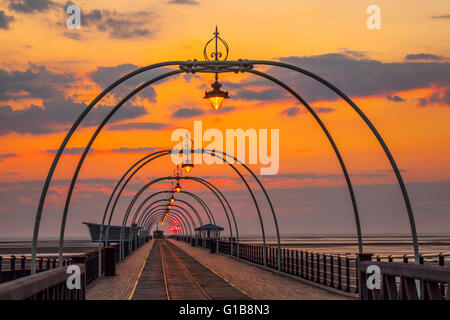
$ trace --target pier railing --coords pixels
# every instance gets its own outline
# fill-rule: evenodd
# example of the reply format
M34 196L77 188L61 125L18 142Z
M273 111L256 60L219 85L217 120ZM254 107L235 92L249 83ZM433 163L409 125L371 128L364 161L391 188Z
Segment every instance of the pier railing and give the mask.
M3 283L12 281L20 278L30 276L31 272L31 258L28 256L17 256L11 255L9 256L0 256L0 284ZM89 283L98 277L99 272L98 255L98 250L91 249L81 253L82 254L68 256L63 259L63 266L67 266L73 264L81 264L85 266L85 274L86 282ZM59 261L58 257L38 257L36 264L36 272L40 273L54 269L59 268ZM125 251L125 256L129 255L135 250L139 248L150 240L152 237L144 237L138 241L133 242L132 251L128 251L128 241L125 241L124 245ZM120 261L119 243L114 243L109 246L115 251L115 257L113 263L116 264ZM105 274L107 267L105 263L108 259L105 259L105 247L103 247L101 252L102 256L101 263L102 274Z
M370 255L360 255L359 267L360 287L360 298L364 300L444 300L450 300L450 292L449 288L450 280L450 268L439 265L425 264L410 264L395 262L382 262L372 261ZM372 271L374 266L379 268L381 274L375 275ZM378 284L368 277L378 276L379 280ZM368 282L372 284L368 288ZM371 271L368 273L369 266Z
M80 268L80 287L71 289L67 285L67 280L70 275L67 272L67 266L44 271L31 275L0 284L0 300L85 300L86 280L85 266L81 264L76 265Z
M335 254L314 252L305 250L286 248L280 248L280 272L295 277L348 294L362 298L366 296L360 294L360 290L365 287L360 285L361 277L358 255L354 254ZM221 240L201 239L197 239L198 246L211 249L211 246L217 246L218 253L232 256L274 270L278 270L277 258L279 249L275 246L243 243L239 243L239 248L236 242ZM450 252L432 254L421 254L419 258L420 265L414 264L414 255L385 255L371 256L370 261L365 263L389 265L396 264L411 266L410 269L426 267L422 270L428 270L428 267L450 270L450 268L442 268L447 265ZM181 242L196 243L188 237L174 237ZM448 287L448 281L438 285L441 291ZM401 273L397 277L398 282Z
M30 275L31 258L27 256L18 256L12 255L10 256L0 256L0 283L8 282L22 277ZM57 268L59 265L59 259L55 257L37 257L37 273L41 272L46 271ZM63 259L63 267L74 263L74 261L71 257Z

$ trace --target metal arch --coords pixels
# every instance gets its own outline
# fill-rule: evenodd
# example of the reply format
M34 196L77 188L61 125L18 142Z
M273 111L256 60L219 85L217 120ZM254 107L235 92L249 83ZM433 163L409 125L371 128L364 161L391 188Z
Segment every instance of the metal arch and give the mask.
M149 224L147 230L150 231L154 224L158 223L157 220L158 219L159 219L164 215L161 213L158 214L160 215L156 215L152 217L153 218L149 220ZM169 217L168 215L168 218L171 223L175 223L173 219L173 217ZM182 224L177 220L178 221L178 225L182 226ZM183 232L185 234L186 234L184 229Z
M164 215L160 214L158 216L154 216L149 222L147 228L147 229L150 234L151 229L155 226L154 225L158 223L157 220L158 219L159 219ZM183 227L182 230L181 236L188 236L187 232L186 232ZM175 224L173 217L168 217L168 219L173 219L168 221ZM182 226L179 222L177 225Z
M172 209L170 210L174 210L174 212L182 213L186 214L189 218L193 227L193 230L195 230L196 226L194 219L192 217L186 209L180 206L174 206L175 209ZM147 214L152 211L156 209L163 209L164 205L158 205L160 206L155 206L151 208L149 208L149 211L145 211L144 210L143 215ZM141 224L142 226L142 223ZM192 230L191 231L192 233Z
M156 207L154 208L148 212L147 213L147 218L149 217L154 213L160 211L165 211L161 208ZM195 225L189 228L190 234L190 235L194 235L195 233ZM176 213L183 216L183 213L180 211L176 209L172 212L172 214ZM145 224L141 225L144 227L145 227ZM146 219L146 220L147 221L149 219ZM186 221L188 221L187 218ZM169 213L170 215L170 212ZM192 226L192 223L191 224Z
M207 205L200 197L193 193L183 190L182 190L178 193L183 194L185 194L191 197L197 201L202 207L205 212L208 211L209 211L209 215L212 215L210 208ZM173 193L170 191L164 190L166 191L160 191L156 193L158 194L169 193ZM199 215L201 225L203 225L203 221L201 220L201 216ZM208 213L205 214L208 216Z
M250 168L236 158L222 151L209 150L205 149L197 149L192 152L207 152L211 155L223 160L227 164L239 175L249 191L255 205L260 222L263 236L263 244L266 245L265 233L261 215L257 201L252 191L245 178L236 167L225 158L225 156L233 159L240 164L252 175L259 185L263 192L270 207L276 229L278 247L277 260L278 271L281 267L280 255L281 247L279 229L274 209L270 199L265 189L260 181ZM116 203L125 187L134 175L144 166L150 162L162 156L170 154L172 150L166 150L167 154L162 151L155 152L156 155L152 158L147 160L138 167L126 181L120 190L116 198L111 212L107 229L107 237L108 235L109 225L111 221ZM223 196L232 214L237 235L238 243L239 243L239 237L237 224L231 207L225 197ZM141 159L131 167L135 167L137 164L150 157L150 154ZM220 158L215 152L222 154ZM237 253L239 253L239 245L237 247ZM101 232L100 237L104 236ZM99 251L101 248L99 245ZM264 251L263 250L265 256L265 249Z
M175 221L173 217L174 216L177 217L177 221L182 224L184 225L184 230L186 236L187 234L186 226L182 219L177 216L173 214L172 215L172 216L168 216L169 221L172 223ZM153 219L158 219L163 217L164 215L163 211L158 211L160 212L155 212L155 216L154 214ZM158 222L154 221L155 222L157 223Z
M181 217L185 218L184 222L186 223L185 227L188 226L190 234L194 234L193 232L195 229L195 225L192 225L192 221L190 222L184 214L183 211L180 211L176 209L174 209L172 213L170 211L169 214L172 214L179 218ZM165 213L165 209L161 207L164 207L162 206L156 206L148 213L151 214L152 214L156 212L161 212ZM192 220L192 217L189 218Z
M76 168L68 190L62 218L60 234L60 244L59 246L61 249L59 253L59 266L62 267L63 262L62 255L62 251L64 239L66 220L73 190L79 173L86 157L90 149L96 138L103 128L114 114L118 110L134 95L148 86L158 81L181 73L181 71L176 70L174 71L168 72L161 75L153 78L147 81L136 88L123 98L111 111L102 121L98 127L85 148L83 153L78 163Z
M162 207L163 206L156 206L143 213L144 217L143 221L141 222L140 226L145 227L146 223L151 215L152 214L157 211L161 211L161 210L165 212ZM191 231L190 229L190 231L192 235L194 230L195 230L196 226L193 220L192 221L192 217L188 217L191 219L191 224L193 228ZM181 214L184 216L184 215L186 212L185 210L181 211L177 209L174 209L173 212Z
M124 216L121 231L121 239L123 239L124 229L127 220L132 207L139 196L151 185L156 182L163 180L172 180L177 178L175 177L167 177L163 178L159 178L152 181L142 187L136 194L130 203ZM221 203L226 215L229 225L231 231L231 224L228 215L228 213L223 203L218 195L219 194L221 195L227 204L231 211L233 218L235 222L234 213L231 208L226 198L219 189L217 189L214 185L203 179L195 177L195 179L200 183L206 186L214 193ZM237 236L237 240L239 236L236 221L235 223ZM183 179L187 179L194 180L194 177L183 177ZM215 224L214 216L212 216ZM239 252L239 245L237 248Z
M151 200L154 197L165 192L161 191L159 192L154 193L145 199L141 204L137 210L136 210L131 223L133 224L138 216L141 210L147 202ZM200 223L202 224L202 221L197 210L188 203L185 201L181 201L184 203L191 208L191 209L196 215ZM167 204L169 201L168 199L159 199L158 202L163 202L164 200ZM147 207L144 211L148 209L154 202L147 206ZM171 204L172 206L174 205L172 204Z
M109 227L116 205L121 194L124 189L133 176L145 165L154 160L162 156L170 154L172 150L168 150L164 151L158 151L144 157L138 161L124 174L116 185L108 201L107 208L108 208L112 200L114 194L118 187L121 182L130 171L140 163L145 160L149 159L143 163L130 175L122 186L114 202L110 215L108 225L106 231L106 242L108 242L109 231ZM273 208L267 194L256 176L249 168L242 164L247 171L249 171L258 182L260 186L261 186L272 209L272 214L275 215ZM234 223L237 236L237 241L239 244L239 234L237 225L232 208L231 207L225 197L223 196L224 199L227 203L227 205L233 217L233 221ZM103 238L104 232L103 234L104 227L103 227L107 213L107 209L106 209L102 220L102 224L100 232L100 238ZM280 243L278 227L275 217L275 223L277 228L278 244L280 248ZM234 170L238 172L236 168L235 168L224 159L223 159L226 163L232 166ZM101 244L99 241L99 253L101 249ZM242 180L245 181L245 178L239 174ZM260 209L258 207L256 203L257 211ZM239 252L239 245L236 250ZM219 157L215 153L214 156ZM101 262L99 257L99 259L99 265ZM252 193L251 189L248 190ZM150 157L153 155L152 159Z
M192 61L194 62L186 62L182 61L176 62L167 62L156 64L138 69L124 76L112 84L93 100L90 104L77 119L65 137L54 158L43 187L36 216L33 236L31 272L35 273L37 242L42 211L45 201L49 185L56 167L64 149L73 134L81 122L87 114L103 96L121 83L134 76L145 71L159 67L173 65L177 65L184 71L195 73L196 72L216 72L217 68L221 67L230 72L245 72L253 68L253 64L277 66L293 70L309 76L322 83L332 90L348 103L353 108L369 127L378 140L390 162L400 186L408 213L410 222L416 261L419 253L417 241L417 236L412 208L407 191L400 172L390 151L379 133L370 121L351 99L330 83L322 78L310 72L298 67L280 62L268 61L249 61L240 60L238 61L223 61L219 63ZM207 66L213 66L214 70L209 70ZM202 68L201 71L198 67Z
M113 83L101 92L83 111L74 123L66 135L54 157L50 168L43 186L35 219L35 223L33 231L33 238L31 254L32 257L31 262L31 274L36 273L36 265L37 243L42 212L48 191L49 186L55 170L64 150L73 134L86 116L93 108L106 94L125 81L143 72L162 67L178 65L179 66L186 65L186 61L171 61L167 62L159 63L140 68L125 75Z
M184 218L181 214L181 213L175 211L170 214L172 215L167 217L172 219L168 221L172 222L170 223L175 223L175 220L178 219L177 221L182 221L180 222L184 225L185 233L186 236L191 235L193 230L187 221L183 221L183 217ZM158 218L162 218L164 215L164 211L160 210L161 211L155 211L154 214L157 215ZM173 218L175 217L176 219Z
M144 200L146 200L153 197L154 196L161 194L170 193L170 191L160 191L151 195L147 198ZM203 225L203 223L200 215L199 215L197 210L193 210L197 217L199 221L200 225ZM139 224L142 219L142 215L140 215L138 219L137 224ZM149 209L150 205L144 209L144 212ZM188 202L184 201L183 202L185 203L192 207ZM177 199L180 200L182 199Z
M357 231L357 235L359 252L362 253L363 251L363 244L359 213L354 192L350 178L346 167L343 159L338 148L333 139L327 128L320 118L317 114L303 98L295 91L290 87L283 82L273 77L266 73L254 70L249 70L248 72L259 76L267 79L277 84L283 88L300 101L304 106L311 114L319 125L329 141L340 164L343 174L345 178L348 190L350 195L353 208L356 227Z
M196 226L195 222L194 220L190 214L185 208L180 206L176 204L172 204L172 208L178 208L184 212L190 219L195 229ZM162 202L167 202L167 200L165 199L158 199L160 200L156 200L149 205L143 212L144 214L147 210L148 209L152 209L158 207L163 207L167 208L167 205L162 205L151 208L154 204ZM131 225L133 225L135 221L136 220L133 220ZM194 213L198 214L194 208ZM193 209L193 207L190 208ZM172 210L171 208L170 210Z
M190 225L188 220L183 216L181 212L177 211L174 211L168 215L168 219L170 216L172 220L169 220L173 223L174 222L173 217L175 217L183 224L186 231L186 236L188 231L192 233L192 229ZM165 210L161 209L159 209L152 212L152 216L153 215L161 214L157 217L163 217L165 214Z
M142 222L143 216L148 210L152 209L153 204L160 202L167 201L166 199L161 199L157 200L148 205L142 212L142 213L139 217L138 221L135 223L139 225ZM199 218L199 216L197 212L188 202L180 200L180 202L187 205L196 215L199 223L202 225L202 223ZM176 204L172 204L172 207L180 207L184 209L187 209Z
M257 60L255 61L251 61L251 64L269 65L276 66L296 71L316 80L330 89L334 92L352 107L355 112L359 115L369 128L378 141L389 161L394 172L402 193L410 224L415 258L415 263L419 263L419 250L416 226L412 207L406 187L399 169L387 145L376 128L364 113L351 99L335 86L323 78L311 72L299 67L293 65L280 62L270 61L261 61Z
M124 227L128 218L130 212L132 207L141 194L150 186L153 184L162 180L169 180L176 179L173 177L165 177L161 178L155 179L143 186L136 194L133 198L128 207L124 216L121 229L120 237L121 241L123 239L124 231ZM225 207L221 201L219 200L221 203L225 212L225 214L228 220L230 231L231 229L231 224L228 215L228 213ZM216 192L210 187L205 184L216 196L219 199L220 199ZM214 223L215 224L216 224L215 220L214 215L212 216ZM232 212L232 213L234 217L234 213Z
M93 142L104 126L116 111L131 97L152 83L170 76L175 75L185 71L173 71L154 78L141 85L128 94L118 105L116 105L98 127L85 149L82 156L79 161L75 172L71 182L67 196L61 225L59 251L60 265L62 262L63 248L66 219L73 189L75 185L79 172ZM257 202L251 190L242 175L233 167L233 168L241 177L247 186L251 194L257 210L260 221L262 222L262 219ZM274 216L277 232L279 248L280 247L280 243L278 227L274 211L269 199L268 199ZM261 224L264 246L266 245L264 228L262 223ZM104 220L103 219L99 237L103 238ZM111 214L107 229L107 238L109 234L109 227L112 215L112 212ZM103 242L99 241L99 251ZM267 198L268 198L267 193L263 190ZM117 201L116 201L112 210L113 210ZM99 265L101 262L99 258ZM34 239L32 243L35 243ZM252 173L255 178L256 176Z

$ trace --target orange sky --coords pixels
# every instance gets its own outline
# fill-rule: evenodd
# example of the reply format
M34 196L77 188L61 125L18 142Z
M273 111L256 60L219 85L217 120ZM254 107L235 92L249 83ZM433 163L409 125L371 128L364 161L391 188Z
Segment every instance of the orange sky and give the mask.
M97 9L115 19L129 22L120 29L109 26L101 31L101 23L91 22L77 30L66 30L62 1L44 10L27 13L12 9L6 0L0 6L0 11L13 18L6 28L0 28L0 69L6 73L23 72L31 68L44 67L53 74L70 74L73 78L67 87L59 88L65 99L88 104L103 88L89 76L100 67L114 67L127 63L139 66L169 60L201 59L204 44L212 35L215 24L230 47L230 59L242 58L276 60L282 57L317 57L331 53L346 55L358 63L362 60L372 60L384 64L423 63L425 70L429 64L438 63L448 69L450 53L450 2L438 0L422 1L339 1L329 0L317 2L293 0L275 1L238 0L222 1L200 1L196 4L169 4L167 0L149 1L75 1L85 14ZM235 109L227 113L214 113L203 98L204 89L213 81L212 75L202 75L186 81L180 76L154 86L156 93L155 100L139 98L132 104L145 108L147 114L113 123L118 124L155 122L168 125L161 130L104 130L97 139L79 178L117 179L124 170L146 153L139 152L117 153L110 150L121 148L169 148L175 144L170 141L171 130L181 127L192 130L193 120L203 120L203 128L217 128L223 131L228 128L263 128L280 130L280 173L340 174L338 163L324 135L311 116L303 111L294 116L286 116L283 110L300 106L290 97L262 101L241 99L237 88L224 87L233 98L224 102ZM450 78L434 82L431 68L430 81L425 86L407 85L372 93L351 95L354 100L374 123L388 144L407 182L435 182L449 180L450 107L444 96ZM364 124L346 104L335 99L318 98L311 102L313 107L332 110L319 114L332 133L357 184L395 183L391 173L368 178L363 175L382 173L389 169L389 165L379 146ZM62 129L47 133L27 133L12 129L0 136L0 182L12 182L44 179L53 156L47 150L57 149L68 127L65 123ZM33 104L45 109L45 100L38 93L25 98L2 98L0 106L10 106L13 111L26 110ZM343 185L344 179L323 179L314 181L298 180L273 182L269 187ZM375 3L381 7L382 30L367 30L366 25L366 7ZM79 155L66 155L54 175L58 179L69 179ZM170 175L173 169L167 158L146 169L142 176ZM95 127L90 126L79 130L67 147L84 147ZM204 114L186 118L175 118L174 113L181 108L200 109ZM229 175L229 168L195 168L205 175ZM244 83L255 78L231 74L220 77L223 82ZM125 29L147 31L144 36L116 36ZM435 58L406 61L407 54L428 54ZM2 88L0 82L0 94L22 95L19 89ZM248 88L253 91L263 91L270 87L259 83ZM102 103L109 106L118 101L117 97L109 97ZM423 98L429 99L426 106L418 106ZM401 101L391 101L386 96L399 97ZM432 99L433 94L441 99Z

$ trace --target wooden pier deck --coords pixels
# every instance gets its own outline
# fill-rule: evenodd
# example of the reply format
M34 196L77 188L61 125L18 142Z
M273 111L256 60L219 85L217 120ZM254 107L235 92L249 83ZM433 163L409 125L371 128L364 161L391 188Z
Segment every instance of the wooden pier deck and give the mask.
M235 300L250 299L248 296L228 283L210 270L180 249L166 240L156 240L153 248L149 256L138 280L131 299L138 300L222 300L228 299Z

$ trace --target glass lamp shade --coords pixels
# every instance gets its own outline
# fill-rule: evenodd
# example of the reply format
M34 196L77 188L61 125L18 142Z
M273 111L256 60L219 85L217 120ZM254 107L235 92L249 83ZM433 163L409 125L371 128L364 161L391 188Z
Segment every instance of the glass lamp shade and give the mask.
M218 110L222 107L224 99L224 97L212 97L210 98L209 99L210 103L213 109L217 111Z
M191 171L194 166L192 163L184 163L182 166L182 167L185 171L187 174Z
M177 183L177 185L175 186L175 190L178 194L181 190L181 187L179 183Z
M175 202L175 198L172 196L169 201L171 202L169 203L174 203Z
M212 84L212 86L213 90L209 91L206 91L205 94L204 98L209 100L211 105L213 109L218 110L221 108L224 100L229 98L228 92L220 89L222 85L218 82L217 81Z

